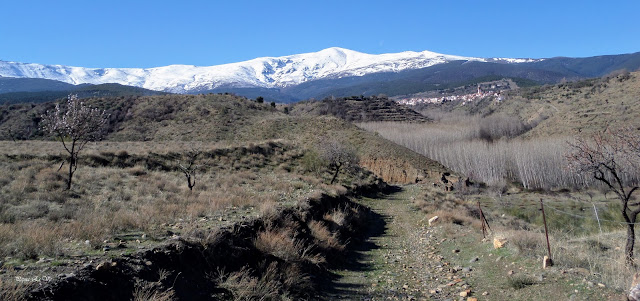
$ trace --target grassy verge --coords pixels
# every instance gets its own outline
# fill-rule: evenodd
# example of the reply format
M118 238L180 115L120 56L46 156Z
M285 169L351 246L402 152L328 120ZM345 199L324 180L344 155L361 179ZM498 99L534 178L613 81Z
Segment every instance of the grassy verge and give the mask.
M631 280L632 271L624 267L622 246L625 240L621 227L612 225L604 227L601 235L596 221L595 228L590 219L576 218L590 213L576 205L575 199L580 195L568 194L543 194L527 192L513 193L496 199L488 198L486 194L460 197L428 190L424 197L415 202L429 217L440 215L436 230L443 239L435 247L452 266L468 267L474 276L467 279L474 289L473 295L480 299L493 300L607 300L623 297ZM548 269L542 269L542 257L547 255L547 250L539 203L541 197L562 211L555 212L547 206L547 219L549 223L552 255L555 265ZM476 201L480 201L483 212L487 217L492 230L484 240ZM507 239L506 247L494 249L493 238ZM613 218L615 210L601 210L600 218ZM603 201L602 196L594 198ZM581 207L590 207L587 203Z

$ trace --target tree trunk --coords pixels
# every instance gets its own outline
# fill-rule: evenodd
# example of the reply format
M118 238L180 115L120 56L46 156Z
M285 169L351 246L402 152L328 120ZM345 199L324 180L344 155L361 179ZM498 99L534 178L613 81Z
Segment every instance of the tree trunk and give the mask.
M627 230L627 242L625 248L625 261L628 266L634 266L635 264L633 256L635 239L635 233L634 224L629 224Z
M73 172L74 160L73 156L70 156L69 161L68 179L67 180L67 190L71 190Z
M627 266L635 266L634 258L633 253L634 253L635 235L635 222L636 218L635 216L629 217L626 212L623 212L624 219L627 223L627 240L625 248L625 262Z
M72 181L72 177L77 163L76 158L77 160L76 146L76 142L77 141L73 140L71 146L71 150L67 149L70 155L69 160L68 180L67 183L67 190L71 190Z
M340 170L340 168L341 167L337 166L335 172L331 181L330 184L334 184L335 180L336 180Z
M192 191L194 186L195 186L195 180L194 178L193 183L190 175L187 175L188 187L190 190L191 191Z

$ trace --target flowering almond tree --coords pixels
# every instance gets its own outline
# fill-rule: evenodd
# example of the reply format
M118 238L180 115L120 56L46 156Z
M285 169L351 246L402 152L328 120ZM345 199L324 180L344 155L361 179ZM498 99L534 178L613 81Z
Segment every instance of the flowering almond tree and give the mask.
M75 95L69 95L67 99L67 103L65 107L61 108L60 104L56 104L55 110L49 111L42 115L42 123L43 129L56 137L62 144L69 155L68 160L68 170L67 189L71 189L73 175L77 168L78 154L86 145L90 141L94 141L100 138L103 133L102 130L107 121L108 115L103 111L89 107Z
M578 173L589 174L616 194L621 204L621 213L627 226L627 240L625 248L625 261L627 265L634 266L635 225L640 211L640 202L631 202L633 193L640 188L637 176L637 170L640 165L640 136L637 129L623 129L616 131L607 130L603 133L598 133L587 139L577 137L574 143L570 143L572 151L567 156L571 168Z

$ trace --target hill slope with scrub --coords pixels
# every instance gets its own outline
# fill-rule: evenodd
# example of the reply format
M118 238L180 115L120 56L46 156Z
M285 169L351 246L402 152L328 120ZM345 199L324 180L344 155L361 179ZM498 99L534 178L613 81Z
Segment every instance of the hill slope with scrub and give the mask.
M209 94L205 95L174 95L135 97L93 98L86 101L89 105L105 110L109 117L109 121L105 129L105 141L204 141L232 145L258 142L268 140L283 139L306 148L314 148L331 138L353 146L364 164L368 165L384 179L392 182L413 183L430 178L439 179L447 170L437 163L371 133L362 130L348 122L335 117L288 114L269 104L256 102L242 97L220 94ZM0 140L49 139L40 128L41 115L55 106L52 102L42 104L21 104L0 106ZM393 167L383 166L381 162L391 162ZM396 116L406 116L397 112L391 112ZM416 118L423 118L411 110Z
M442 104L434 104L415 108L429 116L435 112L454 112L482 116L498 115L516 117L530 125L531 130L522 135L527 138L537 137L568 136L586 134L604 130L608 128L633 127L640 127L640 72L618 71L602 77L572 82L524 88L507 92L502 101L498 101L492 97L464 104L454 102Z
M334 116L299 116L288 114L280 107L232 95L210 94L202 95L125 96L84 99L84 104L105 111L107 118L102 141L90 142L78 156L72 189L65 189L66 175L63 168L70 162L62 144L42 130L43 114L54 109L55 103L3 105L0 109L0 165L9 172L0 177L0 265L5 273L0 279L0 292L20 291L6 279L18 277L30 277L36 273L53 279L50 285L35 287L24 284L32 293L32 299L46 299L55 296L71 300L81 300L100 292L118 299L127 298L132 294L169 294L180 299L231 293L234 297L267 294L308 298L317 287L322 274L347 252L346 242L357 233L368 215L364 207L354 206L346 196L374 193L387 186L379 178L391 183L438 182L448 170L438 163ZM352 152L359 159L338 172L327 145L340 144L339 152ZM195 184L185 181L187 163L192 157L196 163L190 173L195 175ZM257 290L263 278L272 286L269 291L247 292L247 286ZM118 286L120 290L100 291L102 283ZM232 262L221 260L220 253L234 253ZM175 265L187 259L193 265Z

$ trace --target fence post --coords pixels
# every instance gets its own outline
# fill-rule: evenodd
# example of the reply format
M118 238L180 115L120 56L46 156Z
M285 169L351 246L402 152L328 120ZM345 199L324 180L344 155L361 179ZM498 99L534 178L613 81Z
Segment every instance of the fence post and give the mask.
M480 214L480 216L482 227L483 239L486 238L486 232L484 216L482 212L482 211L479 200L478 199L477 203Z
M553 264L550 247L548 232L548 230L544 208L543 201L541 197L540 199L541 209L543 217L543 220L545 231L546 240L547 244L548 256L549 257L545 256L546 257L543 261L543 268L550 267L548 266L553 266Z

